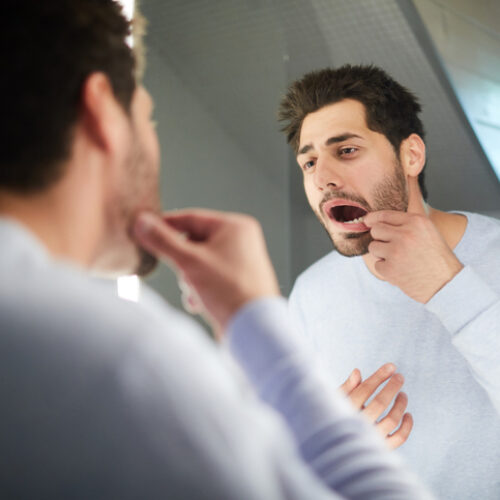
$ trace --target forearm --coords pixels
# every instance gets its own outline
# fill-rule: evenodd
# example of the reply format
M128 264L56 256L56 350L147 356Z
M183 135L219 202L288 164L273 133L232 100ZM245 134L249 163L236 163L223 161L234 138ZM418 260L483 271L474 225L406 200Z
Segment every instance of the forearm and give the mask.
M491 400L500 414L500 296L471 268L466 266L457 276L433 297L426 305L427 309L435 314L452 336L453 344L469 363L476 379L488 393Z
M335 393L322 374L313 369L305 347L294 335L288 319L286 304L282 298L249 304L230 324L229 339L231 350L262 398L283 416L293 434L303 458L320 478L334 491L348 498L421 498L426 495L414 479L398 462L396 455L390 453L371 427L356 414L347 402Z

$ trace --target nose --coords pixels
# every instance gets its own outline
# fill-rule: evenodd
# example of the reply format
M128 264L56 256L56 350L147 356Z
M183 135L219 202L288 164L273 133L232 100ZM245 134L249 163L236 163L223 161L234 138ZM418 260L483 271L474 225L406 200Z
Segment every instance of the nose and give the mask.
M319 190L342 189L344 182L339 172L339 167L336 163L335 159L328 155L318 156L316 163L314 174L314 182Z

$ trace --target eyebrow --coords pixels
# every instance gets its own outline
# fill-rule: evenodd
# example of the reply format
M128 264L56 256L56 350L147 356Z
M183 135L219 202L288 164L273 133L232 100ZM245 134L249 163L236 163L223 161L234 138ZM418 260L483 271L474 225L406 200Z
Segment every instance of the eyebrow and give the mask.
M325 142L326 147L327 146L347 140L353 138L357 138L362 139L362 137L356 134L350 133L345 133L340 135L331 137ZM297 156L304 154L313 149L312 144L307 144L301 148L298 152Z

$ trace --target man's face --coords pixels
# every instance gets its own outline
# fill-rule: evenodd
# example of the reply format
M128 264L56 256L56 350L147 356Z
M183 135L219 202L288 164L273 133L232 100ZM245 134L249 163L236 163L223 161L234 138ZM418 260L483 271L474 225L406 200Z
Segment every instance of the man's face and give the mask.
M126 118L128 122L123 142L123 154L109 179L108 194L108 201L106 205L106 224L108 231L96 267L110 271L116 274L133 274L146 275L156 267L157 260L138 246L131 237L131 230L135 216L140 210L151 210L157 212L161 209L159 194L159 171L160 157L158 139L152 118L153 103L151 97L143 87L138 87L134 94L131 106L131 116Z
M384 135L373 131L367 127L364 106L356 100L346 99L337 103L326 106L306 116L301 128L297 160L303 172L305 192L310 205L329 235L335 248L344 256L353 256L365 254L372 239L368 227L363 224L363 216L372 211L387 210L407 211L408 205L408 195L405 174L391 144Z

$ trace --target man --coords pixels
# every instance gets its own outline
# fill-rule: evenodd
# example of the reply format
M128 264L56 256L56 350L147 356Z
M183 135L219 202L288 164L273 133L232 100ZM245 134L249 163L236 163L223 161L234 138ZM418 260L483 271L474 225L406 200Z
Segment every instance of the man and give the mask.
M304 187L309 203L337 249L317 262L299 277L291 294L290 307L296 323L331 369L333 383L339 383L356 367L365 375L387 361L394 362L404 376L416 428L400 451L441 498L498 498L500 494L500 418L500 335L500 221L472 213L445 213L427 205L423 174L426 159L423 127L419 118L420 106L413 95L378 67L346 65L337 69L326 69L308 74L291 85L279 109L286 133L303 173ZM350 382L350 390L362 381L358 369Z
M258 223L245 216L198 210L158 216L157 178L159 161L157 138L151 122L152 100L133 77L137 59L125 43L130 27L113 0L15 0L3 5L4 25L1 34L4 76L0 83L3 99L0 183L0 231L2 244L0 264L0 391L2 398L0 493L1 498L121 498L229 499L424 498L426 494L359 417L327 387L320 373L311 373L308 358L295 343ZM258 396L242 396L222 364L219 351L194 323L153 295L143 306L120 301L89 274L145 273L154 267L155 259L137 244L169 260L195 292L193 305L205 314L247 374Z

